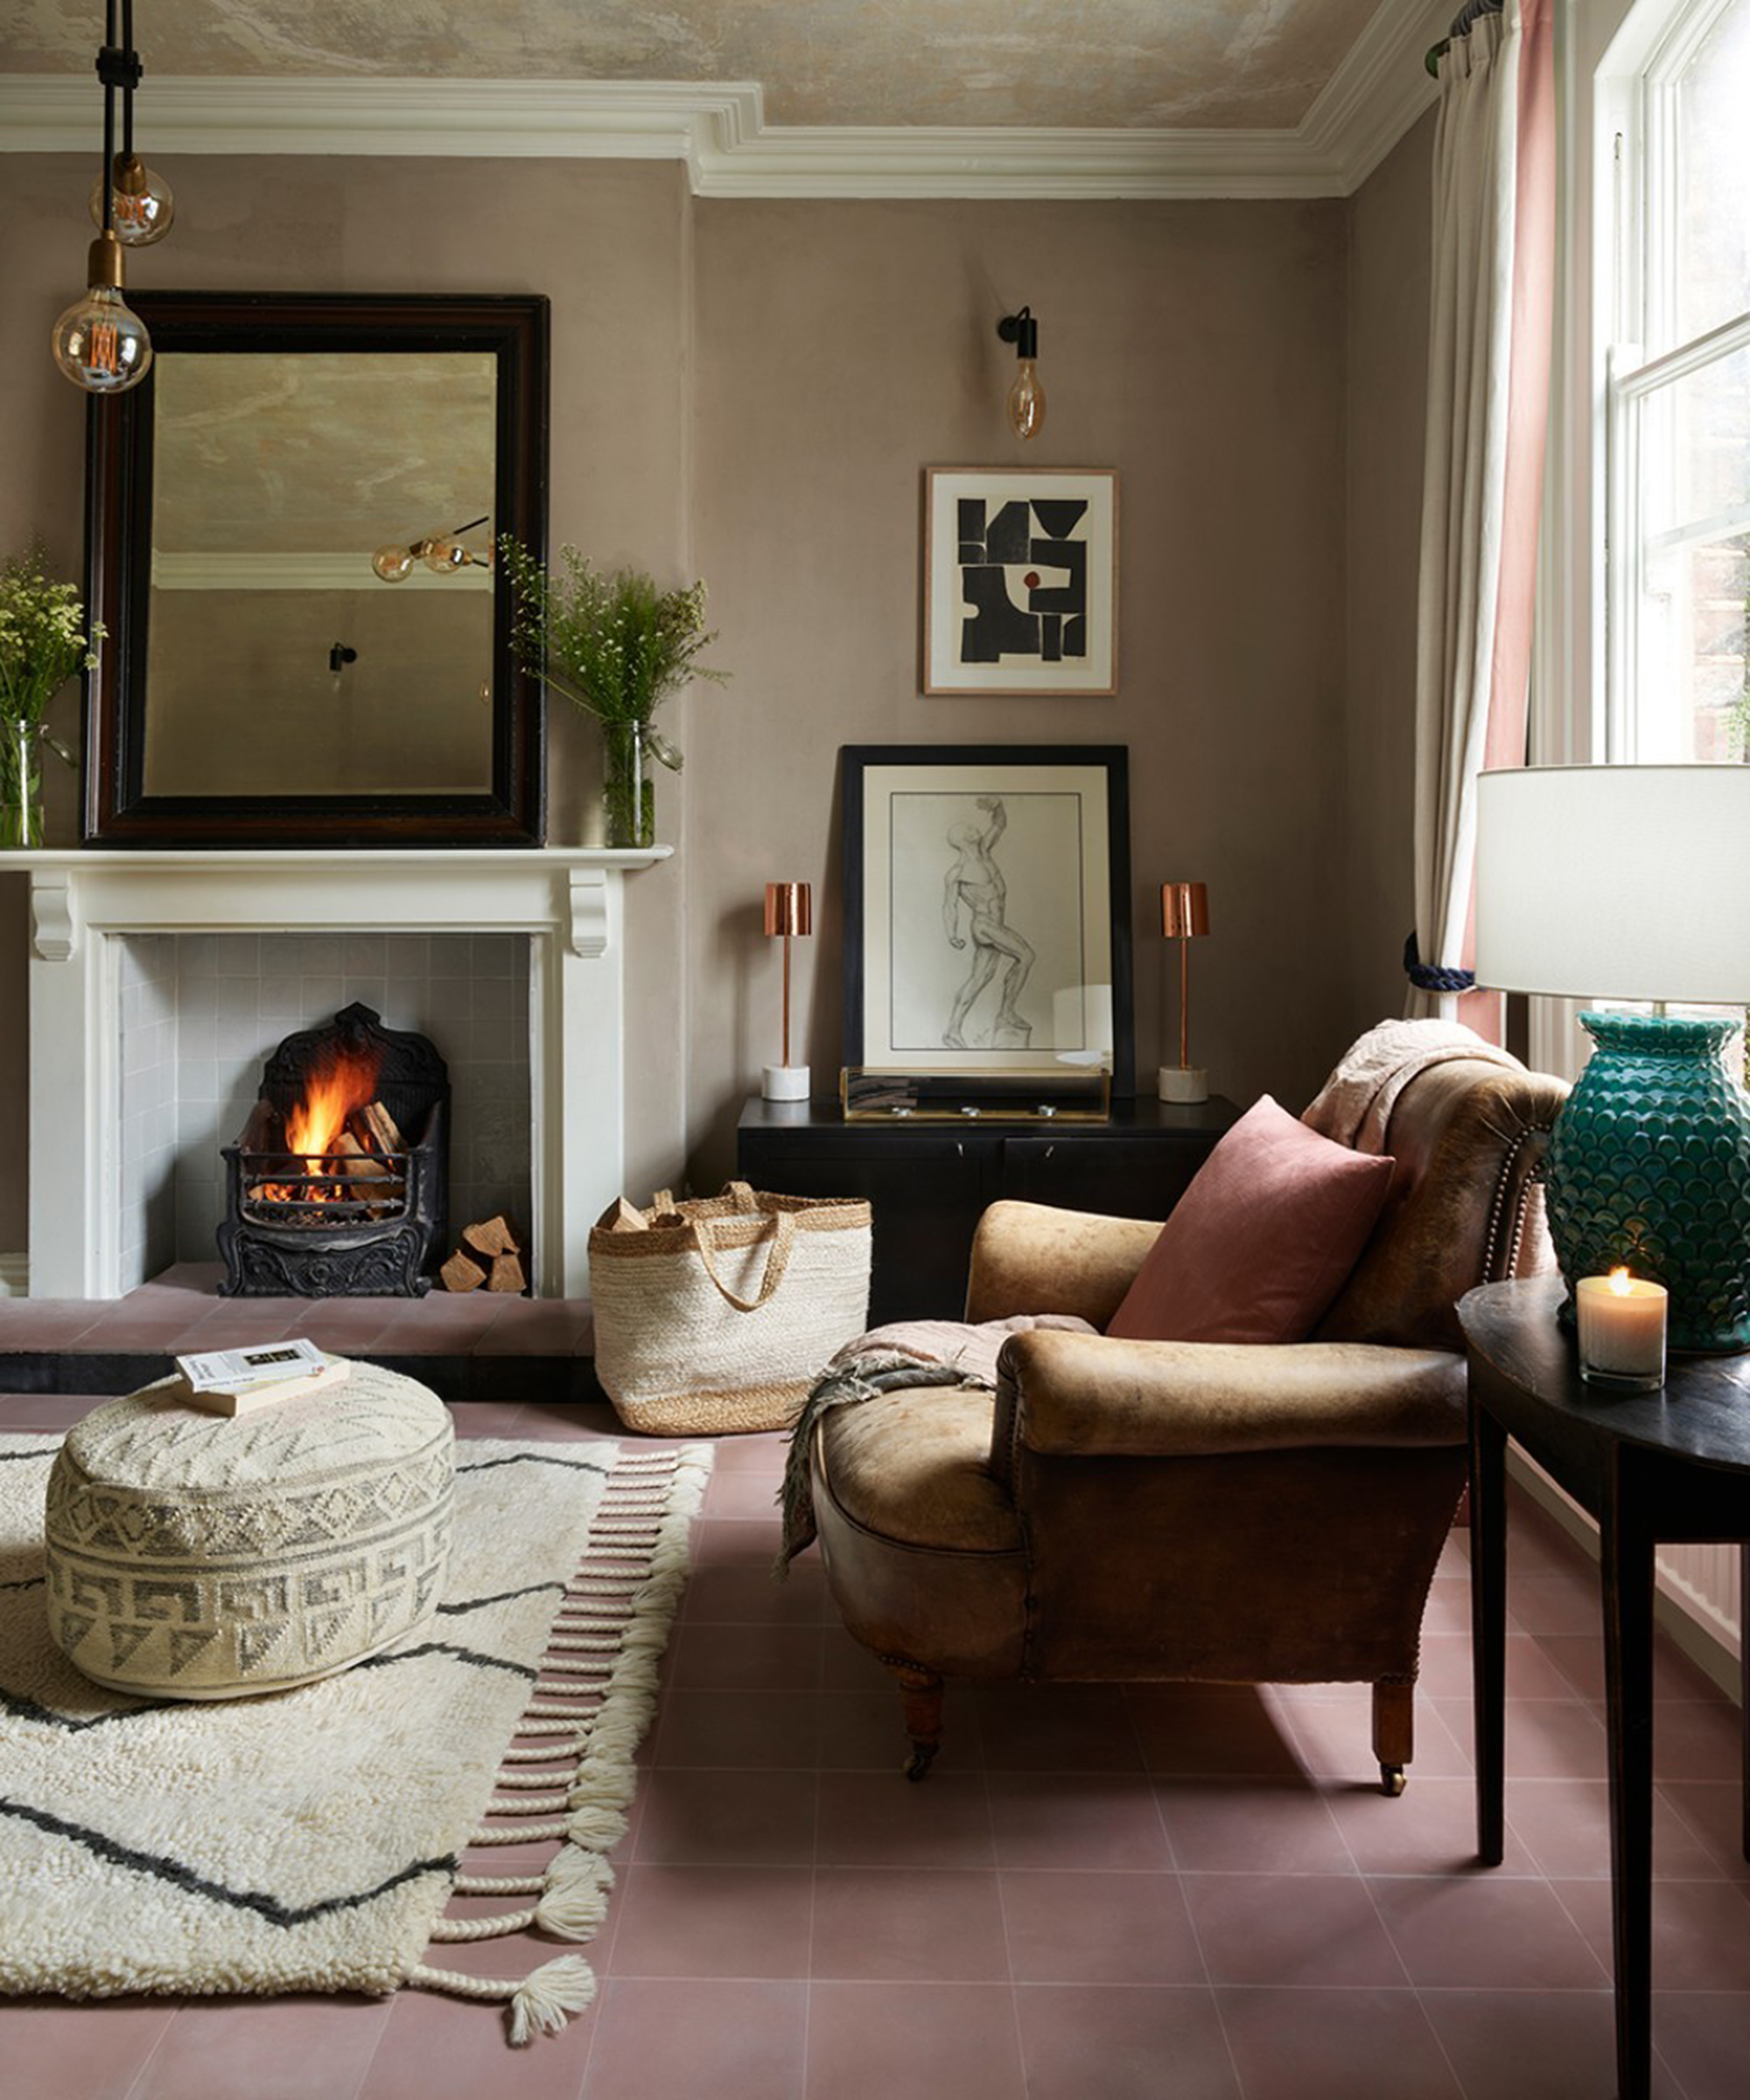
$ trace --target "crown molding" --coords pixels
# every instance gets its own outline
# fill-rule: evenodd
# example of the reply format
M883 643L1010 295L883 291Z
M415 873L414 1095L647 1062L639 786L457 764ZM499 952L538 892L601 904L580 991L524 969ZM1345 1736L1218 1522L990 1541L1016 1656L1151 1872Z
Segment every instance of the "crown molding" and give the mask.
M759 84L328 77L150 77L139 102L142 136L152 154L259 154L680 160L699 197L1118 199L1281 198L1346 196L1369 173L1437 92L1421 61L1428 42L1438 38L1454 0L1385 1L1298 127L1245 130L767 126ZM0 151L97 152L102 98L83 76L0 74Z
M440 573L418 566L398 584L388 585L371 570L369 552L267 553L252 551L170 552L154 550L151 561L151 584L160 591L237 591L364 592L374 595L382 592L490 592L494 587L492 572L482 564Z

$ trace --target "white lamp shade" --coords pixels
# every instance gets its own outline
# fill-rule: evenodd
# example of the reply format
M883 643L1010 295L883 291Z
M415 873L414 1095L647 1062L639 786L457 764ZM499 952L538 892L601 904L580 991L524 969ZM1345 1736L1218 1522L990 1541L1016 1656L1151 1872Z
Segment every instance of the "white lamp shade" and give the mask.
M1588 998L1730 1004L1750 1004L1750 766L1718 765L1538 766L1480 775L1476 853L1475 970L1478 984L1492 989Z

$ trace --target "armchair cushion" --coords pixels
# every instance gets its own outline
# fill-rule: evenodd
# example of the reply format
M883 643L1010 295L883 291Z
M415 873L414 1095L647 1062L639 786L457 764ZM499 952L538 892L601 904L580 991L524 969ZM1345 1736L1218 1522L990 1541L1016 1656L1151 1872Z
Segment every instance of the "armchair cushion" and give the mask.
M1161 1230L1106 1331L1123 1340L1264 1345L1299 1342L1310 1335L1353 1271L1379 1217L1394 1172L1390 1157L1359 1154L1307 1129L1266 1095L1222 1138Z

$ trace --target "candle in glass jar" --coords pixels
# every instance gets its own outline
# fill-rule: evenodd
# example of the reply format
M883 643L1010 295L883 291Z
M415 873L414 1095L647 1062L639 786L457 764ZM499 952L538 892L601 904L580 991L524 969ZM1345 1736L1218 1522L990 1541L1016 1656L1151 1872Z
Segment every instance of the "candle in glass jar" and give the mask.
M1651 1387L1662 1384L1664 1380L1668 1294L1662 1284L1631 1277L1626 1268L1617 1268L1607 1276L1580 1278L1576 1290L1581 1376L1596 1382Z

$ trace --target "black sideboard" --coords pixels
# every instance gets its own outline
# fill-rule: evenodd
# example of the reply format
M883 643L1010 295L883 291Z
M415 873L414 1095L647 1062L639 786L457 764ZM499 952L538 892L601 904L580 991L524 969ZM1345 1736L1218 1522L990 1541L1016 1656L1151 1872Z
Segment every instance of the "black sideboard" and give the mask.
M738 1131L738 1174L758 1187L790 1195L864 1197L874 1208L874 1254L871 1325L915 1317L961 1317L973 1232L985 1207L1002 1197L1112 1215L1165 1219L1239 1110L1223 1097L1192 1106L1161 1103L1151 1098L1114 1102L1110 1117L1096 1123L847 1121L836 1101L780 1103L752 1097L744 1109Z

